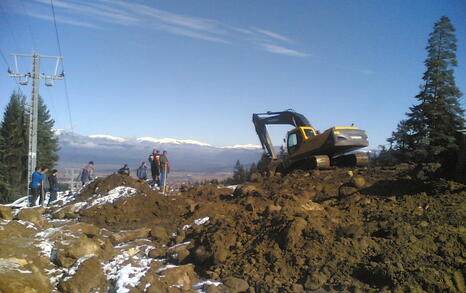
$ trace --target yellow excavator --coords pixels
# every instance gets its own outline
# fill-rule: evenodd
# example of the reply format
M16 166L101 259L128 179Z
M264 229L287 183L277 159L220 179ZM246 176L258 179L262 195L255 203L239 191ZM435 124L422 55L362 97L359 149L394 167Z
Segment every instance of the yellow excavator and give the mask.
M363 166L368 164L369 161L367 153L354 153L354 151L362 148L368 146L368 138L365 131L352 126L350 127L333 127L328 129L321 133L312 127L306 117L290 109L285 111L279 112L254 113L252 117L253 122L263 148L270 160L269 167L270 171L289 172L296 169L305 169L328 168L331 166ZM291 125L295 127L287 133L286 146L287 144L287 154L282 158L278 157L270 139L266 126L271 124L280 125Z

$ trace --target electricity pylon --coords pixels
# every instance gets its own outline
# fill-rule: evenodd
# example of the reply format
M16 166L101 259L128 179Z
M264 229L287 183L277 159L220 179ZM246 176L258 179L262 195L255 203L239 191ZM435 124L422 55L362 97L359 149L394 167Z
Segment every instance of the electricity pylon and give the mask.
M35 53L33 54L11 54L14 58L15 70L14 72L9 69L7 69L10 77L18 78L19 85L27 85L30 78L32 80L31 95L31 100L29 118L28 153L28 163L27 184L28 196L29 194L29 188L31 179L31 175L35 170L37 163L37 138L38 116L38 103L40 84L40 80L44 78L46 86L53 86L52 80L60 80L64 79L64 73L57 75L58 68L62 57L60 56L46 56ZM55 71L53 75L48 75L40 72L40 64L41 58L56 59L55 67ZM19 73L17 58L18 57L32 57L32 72L25 74Z

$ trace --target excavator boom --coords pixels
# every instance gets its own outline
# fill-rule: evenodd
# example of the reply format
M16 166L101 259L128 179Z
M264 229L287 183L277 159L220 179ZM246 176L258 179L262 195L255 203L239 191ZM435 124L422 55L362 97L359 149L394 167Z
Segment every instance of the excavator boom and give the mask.
M255 126L256 131L260 140L262 147L268 154L272 159L277 159L277 155L274 149L267 130L266 125L270 124L291 125L297 127L304 126L311 127L309 121L301 114L295 112L291 110L285 110L287 111L277 112L255 113L253 115L253 122Z

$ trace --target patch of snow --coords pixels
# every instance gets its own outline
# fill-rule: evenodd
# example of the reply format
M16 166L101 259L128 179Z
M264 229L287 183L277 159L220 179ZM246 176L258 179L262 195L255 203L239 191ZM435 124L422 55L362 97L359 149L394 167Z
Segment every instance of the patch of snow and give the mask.
M21 220L17 220L17 222L25 226L27 227L25 228L37 230L37 226L36 228L35 225L32 223L27 221Z
M222 285L222 282L218 282L207 280L203 281L202 281L192 286L193 289L197 290L197 292L202 293L206 292L202 290L204 285L209 285L218 286Z
M134 188L125 186L118 186L111 190L104 196L98 195L94 196L95 199L90 202L84 202L76 203L76 211L79 211L81 209L88 209L93 207L111 203L113 203L119 199L129 197L135 194L138 191Z
M194 220L195 221L191 224L184 225L182 228L182 230L186 230L190 228L195 225L202 225L206 223L210 218L208 216L206 217Z
M111 135L101 135L98 134L94 135L89 135L90 138L102 138L115 141L122 142L127 140L125 139L120 137L116 137Z
M131 252L135 250L147 252L153 247L147 247L147 245L142 246L138 246L133 249L131 248L116 256L106 264L104 264L104 271L107 277L107 279L115 282L115 292L120 293L126 293L130 291L130 287L136 287L141 279L148 271L153 260L145 255L141 257Z
M7 259L0 258L0 274L3 273L5 273L9 271L17 271L24 274L28 274L32 273L32 272L28 270L24 270L20 269L22 266L16 262L10 261Z
M165 138L159 139L151 137L141 137L136 139L139 142L146 142L157 143L164 144L162 143L181 144L191 144L203 146L211 146L210 144L194 140L186 139L181 139Z
M188 241L187 242L179 243L172 246L167 249L170 250L175 248L181 246L183 246L188 245L192 242Z
M165 265L164 267L160 268L156 271L156 273L160 273L168 269L178 267L177 265L169 264Z

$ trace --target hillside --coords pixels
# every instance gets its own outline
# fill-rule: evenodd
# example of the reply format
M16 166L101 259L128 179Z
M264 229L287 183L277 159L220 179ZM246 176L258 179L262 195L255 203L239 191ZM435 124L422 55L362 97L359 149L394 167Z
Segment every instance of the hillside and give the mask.
M1 265L0 292L92 292L379 292L465 292L464 254L466 246L466 231L464 225L466 218L466 186L455 182L432 178L432 166L399 165L395 167L300 171L284 176L278 175L255 174L250 182L231 188L213 185L184 186L179 190L172 190L167 197L150 189L146 183L116 174L96 180L75 195L64 197L51 208L20 208L21 202L1 207L0 252Z

